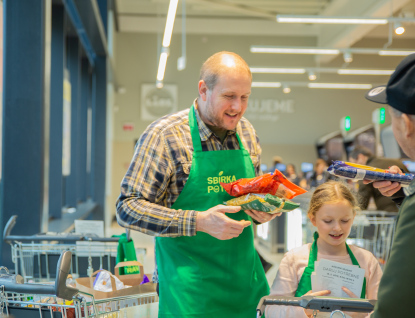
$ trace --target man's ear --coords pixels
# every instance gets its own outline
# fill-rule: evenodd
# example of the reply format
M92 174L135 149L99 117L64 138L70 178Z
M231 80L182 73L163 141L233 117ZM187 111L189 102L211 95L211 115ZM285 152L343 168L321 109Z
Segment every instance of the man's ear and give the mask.
M204 80L200 80L198 84L198 90L199 94L203 101L206 101L207 97L207 92L208 88Z
M415 130L415 121L412 116L404 113L401 116L404 126L404 131L405 137L410 138L413 136L414 136Z

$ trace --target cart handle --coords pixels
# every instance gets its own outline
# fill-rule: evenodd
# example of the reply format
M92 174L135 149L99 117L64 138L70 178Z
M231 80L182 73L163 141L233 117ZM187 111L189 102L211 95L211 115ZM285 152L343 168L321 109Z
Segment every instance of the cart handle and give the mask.
M13 241L25 242L40 241L66 241L70 242L83 241L106 242L118 242L120 238L114 237L103 237L80 235L48 235L43 233L34 235L27 236L13 235L10 234L16 223L17 215L13 215L9 220L6 225L3 232L3 241L9 244Z
M14 282L6 277L0 277L0 287L4 288L4 292L12 292L30 294L55 295L58 297L67 300L72 300L73 296L78 293L78 289L66 285L66 280L69 273L70 265L71 265L72 253L69 251L64 251L61 255L58 262L57 267L57 273L54 285L37 284L23 283Z
M271 295L262 297L257 307L257 317L261 317L265 310L265 306L270 305L282 305L303 307L305 309L318 310L324 312L331 312L335 310L356 312L369 313L373 310L377 300L372 300L353 298L338 298L323 296L308 296L296 297Z

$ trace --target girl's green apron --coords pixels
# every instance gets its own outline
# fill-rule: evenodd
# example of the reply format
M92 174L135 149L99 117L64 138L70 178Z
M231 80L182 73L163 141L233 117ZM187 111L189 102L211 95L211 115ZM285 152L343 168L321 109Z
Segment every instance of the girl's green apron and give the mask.
M269 294L269 288L264 271L253 243L253 228L251 223L237 238L226 240L219 240L202 231L191 237L164 238L156 237L156 250L159 281L159 317L193 317L220 318L224 317L251 318L256 316L256 307L261 297ZM213 151L202 151L201 142L194 107L192 106L189 113L189 122L194 149L190 174L183 190L173 205L174 209L205 211L232 198L220 186L219 181L228 182L243 178L255 177L255 172L249 153L244 148L238 135L240 150ZM253 220L245 213L241 211L237 213L230 213L225 215L235 220Z
M311 275L314 270L314 264L317 259L318 249L317 244L318 234L316 231L314 234L314 241L311 246L309 257L308 265L305 269L303 274L299 282L297 290L294 297L300 297L302 296L312 289L311 282ZM346 244L347 251L352 261L352 264L360 267L360 266L354 255L348 245ZM364 278L362 287L361 298L365 300L366 290L366 278Z

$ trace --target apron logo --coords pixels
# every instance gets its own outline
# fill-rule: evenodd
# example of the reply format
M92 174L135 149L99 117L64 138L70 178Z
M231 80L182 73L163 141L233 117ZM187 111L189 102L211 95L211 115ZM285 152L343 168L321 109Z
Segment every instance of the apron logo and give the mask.
M220 186L219 182L226 183L228 183L236 181L236 179L235 175L231 176L223 176L223 171L220 171L218 177L208 177L207 180L208 187L207 188L207 192L209 193L213 192L216 193L223 192L225 191L221 185Z

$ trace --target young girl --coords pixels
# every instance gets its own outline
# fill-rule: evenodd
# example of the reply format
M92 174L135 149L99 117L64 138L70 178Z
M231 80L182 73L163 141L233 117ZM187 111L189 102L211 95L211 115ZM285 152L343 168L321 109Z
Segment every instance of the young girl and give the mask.
M346 240L350 232L357 209L357 201L345 184L329 181L317 187L311 198L308 212L308 216L313 225L317 227L314 242L292 250L286 253L280 264L278 272L272 286L270 294L275 295L294 296L299 297L306 294L313 296L330 296L330 291L326 290L314 292L311 291L311 274L314 270L314 260L326 259L346 264L358 265L365 270L365 285L363 289L366 299L377 299L377 292L382 272L378 262L372 253L364 249L352 245L348 246ZM300 307L280 306L266 306L266 318L283 317L312 317L313 312ZM353 298L360 298L362 295L356 295L344 286L343 291ZM364 317L368 314L356 313L347 313L353 317ZM323 317L324 313L319 313L317 317Z

